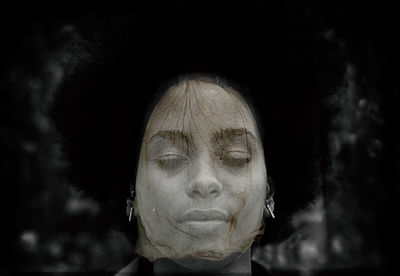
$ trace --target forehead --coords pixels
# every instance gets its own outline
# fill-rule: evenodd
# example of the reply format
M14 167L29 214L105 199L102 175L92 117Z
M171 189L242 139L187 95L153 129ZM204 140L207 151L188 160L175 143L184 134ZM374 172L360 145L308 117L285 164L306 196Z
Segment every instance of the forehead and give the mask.
M170 88L161 99L156 106L153 111L146 129L145 137L148 139L161 131L175 131L183 133L187 133L192 136L214 135L222 130L242 129L248 132L254 136L259 137L255 121L253 115L244 99L237 92L230 88L223 88L212 83L198 80L187 80L181 82L177 85Z

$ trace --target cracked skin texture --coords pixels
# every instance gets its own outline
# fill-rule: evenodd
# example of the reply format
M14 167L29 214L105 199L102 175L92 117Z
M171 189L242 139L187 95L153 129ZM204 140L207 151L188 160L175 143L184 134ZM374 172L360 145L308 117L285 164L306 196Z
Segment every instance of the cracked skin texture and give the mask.
M138 235L136 252L151 261L161 258L178 259L190 257L212 260L222 260L235 253L242 252L249 248L257 236L262 235L264 230L263 217L264 199L269 190L262 145L252 112L242 97L234 90L228 86L205 79L183 79L176 85L169 88L153 110L146 128L140 155L136 185L136 196L134 204L138 225ZM211 210L219 210L225 214L224 220L216 221L211 220L192 223L182 222L182 217L191 210Z

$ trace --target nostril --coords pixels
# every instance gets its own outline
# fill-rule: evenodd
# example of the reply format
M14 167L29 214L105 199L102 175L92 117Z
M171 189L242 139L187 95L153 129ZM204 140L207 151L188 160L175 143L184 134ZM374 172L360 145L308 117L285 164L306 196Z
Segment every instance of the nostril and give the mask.
M216 197L221 193L222 189L221 185L215 181L210 181L212 182L206 181L194 181L189 185L188 189L188 193L190 197L197 198L207 198Z
M192 190L190 194L191 196L196 197L200 197L201 196L201 192L198 190Z
M218 191L215 189L211 191L210 194L212 196L214 196L218 194Z

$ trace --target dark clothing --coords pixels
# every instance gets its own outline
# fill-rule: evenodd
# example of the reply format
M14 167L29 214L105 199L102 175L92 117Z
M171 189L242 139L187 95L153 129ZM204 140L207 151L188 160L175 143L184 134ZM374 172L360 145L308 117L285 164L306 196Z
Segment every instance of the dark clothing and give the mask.
M153 263L149 262L146 258L138 256L129 266L130 268L124 271L122 271L116 276L141 275L154 275L153 268ZM261 275L266 276L273 275L268 271L261 265L253 261L252 261L251 265L252 269L252 276L257 276ZM201 272L193 274L197 275L225 275L223 276L232 275L241 275L239 274L226 274L207 272ZM185 275L185 273L179 273L179 275ZM173 273L169 274L162 274L165 275L173 275ZM191 273L187 275L194 275Z

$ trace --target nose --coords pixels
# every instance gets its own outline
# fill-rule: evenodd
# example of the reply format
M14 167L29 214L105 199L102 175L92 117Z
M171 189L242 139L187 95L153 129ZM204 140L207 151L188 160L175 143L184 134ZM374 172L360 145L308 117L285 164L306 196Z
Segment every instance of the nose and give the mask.
M203 160L196 168L192 168L195 170L195 177L189 182L188 191L189 196L193 198L212 198L217 197L222 193L223 187L216 177L212 166Z

